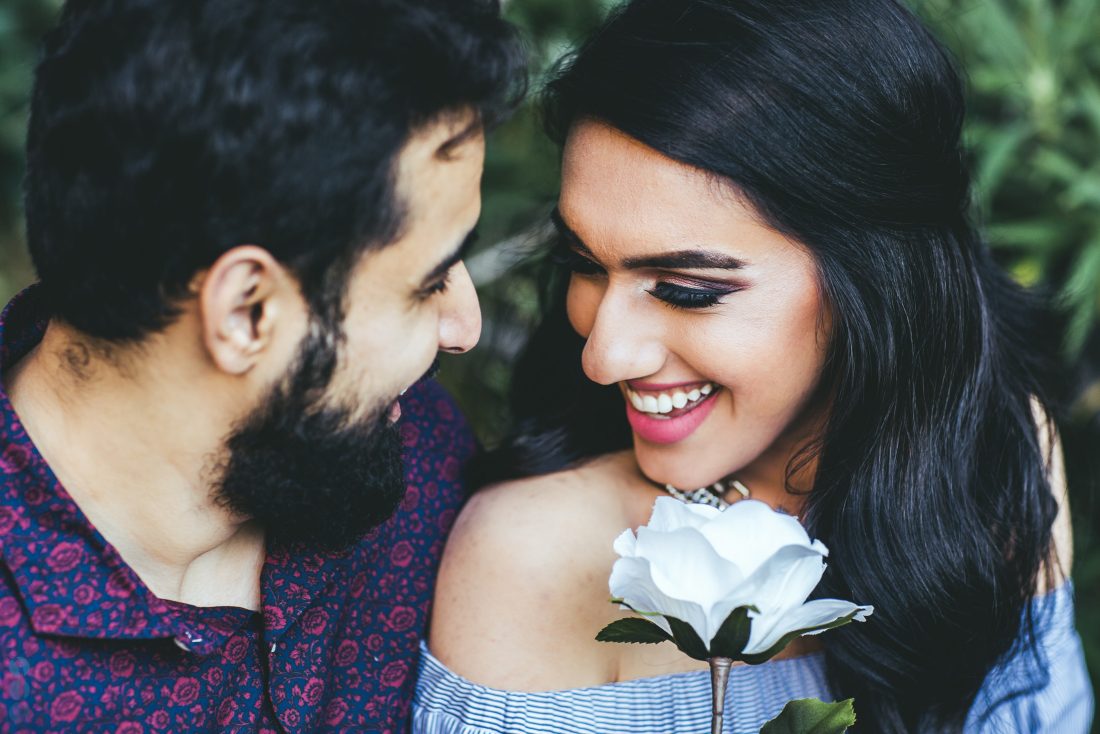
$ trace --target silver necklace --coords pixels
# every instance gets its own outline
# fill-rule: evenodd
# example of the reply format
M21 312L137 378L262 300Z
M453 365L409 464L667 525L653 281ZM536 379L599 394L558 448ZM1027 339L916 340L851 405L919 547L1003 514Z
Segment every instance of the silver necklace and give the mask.
M735 490L743 500L751 497L751 491L737 479L731 478L717 482L708 486L689 491L679 489L670 484L659 485L671 496L683 502L691 504L702 504L721 509L728 507L731 503L725 500L725 496L729 490Z

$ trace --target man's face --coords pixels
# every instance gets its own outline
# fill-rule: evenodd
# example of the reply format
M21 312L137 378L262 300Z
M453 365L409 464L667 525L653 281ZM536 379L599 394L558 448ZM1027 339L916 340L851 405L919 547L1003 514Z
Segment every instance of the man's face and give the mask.
M413 137L400 154L397 166L398 200L405 204L404 230L396 242L361 257L348 278L343 325L338 330L314 315L293 364L261 403L231 434L216 496L229 508L260 523L275 542L304 542L323 547L345 547L391 515L404 492L400 442L395 425L400 413L398 396L430 369L439 351L463 352L477 344L481 324L477 298L461 257L480 212L480 179L484 157L484 141L480 133L452 147L444 145L469 124L469 119L454 118L429 126Z
M404 230L397 242L363 257L351 275L348 285L344 326L345 346L333 385L334 395L371 407L379 398L393 404L398 395L424 374L440 352L461 353L473 347L480 336L481 318L475 289L461 259L473 239L473 230L480 213L480 182L484 159L484 138L480 133L451 148L442 147L470 124L469 118L457 118L432 126L413 138L403 151L397 165L397 198L406 205Z

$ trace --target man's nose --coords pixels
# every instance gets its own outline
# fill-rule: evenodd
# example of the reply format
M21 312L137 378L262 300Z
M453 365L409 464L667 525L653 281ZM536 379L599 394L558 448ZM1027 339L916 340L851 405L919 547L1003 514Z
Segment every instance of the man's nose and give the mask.
M478 299L475 288L464 263L458 262L450 271L448 288L443 295L444 301L439 323L439 346L441 351L456 354L463 353L473 348L480 338L482 320Z
M661 370L666 358L666 350L658 333L654 332L654 324L648 322L637 313L637 304L631 304L630 293L621 293L612 287L605 291L583 351L582 366L588 378L600 384L607 385L626 380L640 378L656 374Z

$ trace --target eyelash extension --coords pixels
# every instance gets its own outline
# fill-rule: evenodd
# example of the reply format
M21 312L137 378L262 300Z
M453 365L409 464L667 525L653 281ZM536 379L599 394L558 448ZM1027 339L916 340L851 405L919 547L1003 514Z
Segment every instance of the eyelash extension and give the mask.
M721 298L739 290L735 288L714 290L706 289L688 288L665 282L658 282L648 293L675 308L690 309L705 309L719 304ZM562 267L576 274L592 276L602 275L606 272L601 266L569 247L564 243L560 243L552 251L550 257L552 264Z
M665 282L659 282L647 293L676 308L691 309L703 309L717 305L721 302L721 298L737 291L736 289L724 290L711 290L688 288Z

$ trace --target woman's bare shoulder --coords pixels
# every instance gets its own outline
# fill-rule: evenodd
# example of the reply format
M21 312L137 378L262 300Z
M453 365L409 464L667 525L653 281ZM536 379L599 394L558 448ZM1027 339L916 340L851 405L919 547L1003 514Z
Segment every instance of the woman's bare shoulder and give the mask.
M1053 495L1058 505L1058 511L1052 530L1052 538L1055 554L1055 565L1052 570L1053 576L1045 568L1040 574L1037 591L1041 593L1057 588L1070 576L1073 559L1073 540L1067 481L1061 440L1055 423L1038 400L1032 399L1032 408L1034 419L1038 430L1040 446L1047 466L1048 478Z
M627 467L617 456L608 456L562 472L495 485L478 492L464 508L447 543L437 583L429 643L434 655L458 674L485 685L524 690L545 689L576 684L576 670L591 667L596 678L605 676L605 649L593 641L600 620L613 613L606 581L615 558L611 543L629 525ZM563 661L563 670L554 670L553 660ZM537 658L539 667L528 664Z
M557 540L569 539L583 546L573 549L563 548L552 557L561 559L561 553L568 555L586 555L589 548L583 547L588 541L600 542L599 531L619 526L627 511L628 498L637 488L629 483L630 465L618 454L595 459L579 466L554 473L509 481L488 487L475 494L462 510L448 543L447 554L476 550L480 547L502 544L516 551L513 557L522 559L534 535ZM539 550L531 560L543 560L546 555Z

